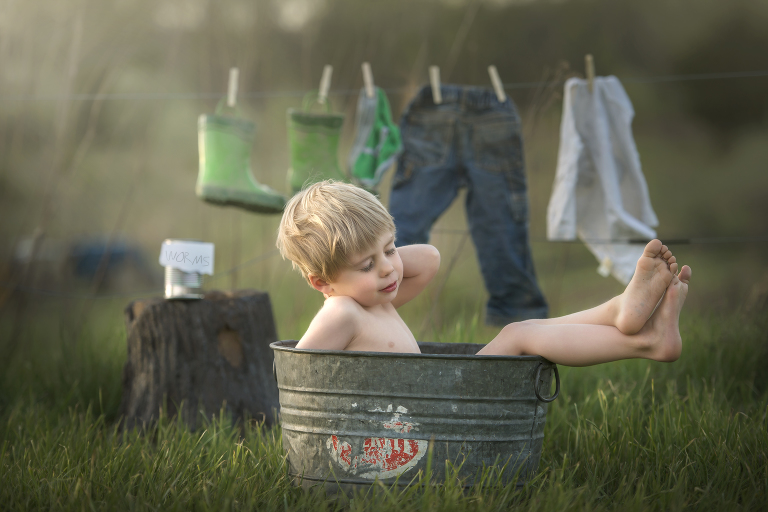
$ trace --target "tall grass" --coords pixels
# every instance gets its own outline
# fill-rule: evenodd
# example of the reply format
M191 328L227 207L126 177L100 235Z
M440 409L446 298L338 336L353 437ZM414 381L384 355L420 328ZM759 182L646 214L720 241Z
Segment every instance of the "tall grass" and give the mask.
M676 364L630 361L576 369L562 368L562 395L549 408L542 457L537 476L522 489L497 484L491 472L480 484L464 492L453 480L440 487L428 486L422 475L406 490L375 488L367 495L335 500L292 486L278 428L267 429L253 421L235 425L226 417L206 418L201 429L193 433L175 419L164 417L144 434L120 432L115 400L104 402L104 395L118 391L124 352L105 348L125 344L119 335L110 343L94 329L77 341L70 355L37 350L24 354L36 367L45 368L46 378L31 379L23 364L11 368L2 381L4 401L0 426L0 509L259 510L536 510L765 510L768 505L768 381L763 372L768 356L765 314L730 316L692 315L683 323L684 353ZM441 335L442 341L468 341L478 329L476 317L468 315ZM80 368L80 379L64 376L76 374Z

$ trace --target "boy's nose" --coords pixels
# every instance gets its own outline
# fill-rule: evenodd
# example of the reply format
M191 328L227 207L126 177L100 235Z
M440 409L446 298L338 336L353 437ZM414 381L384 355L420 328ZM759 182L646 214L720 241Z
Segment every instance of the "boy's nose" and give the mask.
M381 268L381 274L384 278L390 274L394 271L394 266L388 261L390 260L385 260Z

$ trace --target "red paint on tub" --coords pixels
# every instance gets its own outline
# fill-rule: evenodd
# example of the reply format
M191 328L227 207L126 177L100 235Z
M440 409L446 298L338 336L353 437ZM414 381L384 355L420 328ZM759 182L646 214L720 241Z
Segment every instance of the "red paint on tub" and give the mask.
M361 460L362 463L371 465L384 471L388 471L397 469L411 461L418 453L419 449L418 442L414 440L404 439L378 438L368 438L364 443L364 454Z
M344 469L354 474L359 470L368 472L372 471L384 473L402 468L423 455L423 449L418 440L385 438L379 437L366 438L363 444L363 453L352 455L352 447L348 442L340 440L335 434L330 437L331 452Z

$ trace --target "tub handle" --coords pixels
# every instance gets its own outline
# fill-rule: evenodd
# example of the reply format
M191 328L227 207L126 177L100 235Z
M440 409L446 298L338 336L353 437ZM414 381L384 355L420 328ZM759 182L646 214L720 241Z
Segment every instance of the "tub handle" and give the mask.
M547 403L552 402L559 396L560 388L560 381L558 369L555 364L551 364L540 363L537 369L534 385L534 391L537 398L541 401ZM556 389L554 394L547 398L542 397L539 391L539 386L541 382L540 378L542 369L550 369L550 368L554 370L556 383Z
M275 382L277 382L277 378L276 365L274 358L273 360L272 371Z

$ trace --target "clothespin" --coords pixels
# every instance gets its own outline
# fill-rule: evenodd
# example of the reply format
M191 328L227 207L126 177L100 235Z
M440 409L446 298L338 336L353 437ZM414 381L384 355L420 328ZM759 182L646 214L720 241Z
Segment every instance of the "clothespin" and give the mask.
M362 64L362 69L365 88L367 97L372 99L375 95L375 92L373 78L370 65L367 61Z
M441 89L440 78L440 70L438 66L429 66L429 74L434 104L438 105L442 103Z
M239 69L235 67L230 68L229 75L228 89L227 104L228 107L235 107L236 103L236 99L238 90L238 85Z
M595 69L593 56L590 53L585 56L586 78L587 76L588 86L589 92L592 93L594 88Z
M503 88L503 86L497 71L495 65L489 65L488 70L491 80L493 86L499 102L504 102L507 98Z
M333 69L331 65L325 65L323 71L319 87L318 98L318 103L325 104L327 97L331 81L332 73Z
M602 260L596 272L603 277L608 277L611 273L613 269L614 265L613 261L609 256L605 256Z

